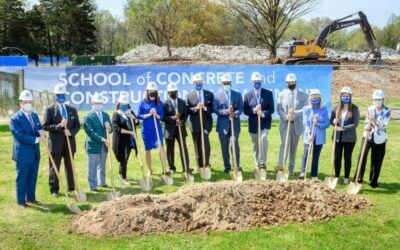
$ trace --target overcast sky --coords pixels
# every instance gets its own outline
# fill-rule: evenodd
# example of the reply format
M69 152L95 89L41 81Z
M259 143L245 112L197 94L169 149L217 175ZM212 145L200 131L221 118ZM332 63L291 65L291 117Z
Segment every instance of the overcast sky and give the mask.
M311 13L303 17L306 19L310 19L314 17L321 17L325 16L334 19L340 18L359 11L363 11L367 16L371 24L382 28L387 23L389 16L393 13L400 16L400 0L321 0L321 4ZM115 16L122 18L123 14L124 6L127 1L125 0L95 0L99 9L107 9ZM30 2L38 2L38 0L30 0Z

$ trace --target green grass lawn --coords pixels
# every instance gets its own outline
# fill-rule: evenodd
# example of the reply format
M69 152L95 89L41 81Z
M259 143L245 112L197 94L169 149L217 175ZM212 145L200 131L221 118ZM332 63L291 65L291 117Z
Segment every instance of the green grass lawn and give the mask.
M328 221L321 221L304 224L294 222L284 226L268 228L256 228L241 232L213 232L207 235L197 234L167 235L112 238L94 238L69 232L67 228L72 216L65 206L63 197L56 199L51 197L47 182L48 176L47 153L42 145L42 159L40 166L37 191L37 199L43 203L43 207L24 209L17 207L15 200L15 165L11 159L12 145L12 137L7 125L0 125L0 249L18 248L29 249L33 248L44 249L80 249L85 248L110 249L131 248L150 249L191 249L195 248L210 249L263 249L267 248L332 249L400 249L400 175L399 171L400 161L399 122L392 121L389 127L389 142L380 180L381 187L373 190L365 183L359 195L370 200L375 205L370 210L350 216L341 216ZM240 137L241 159L245 179L251 178L253 163L250 138L247 132L247 125L243 123ZM212 181L229 180L229 176L222 173L223 167L217 134L214 129L211 135L211 163L214 169ZM78 135L78 150L76 157L80 187L88 191L86 155L84 149L85 134L82 129ZM277 123L273 123L273 127L269 135L268 167L269 171L276 165L280 141ZM131 188L121 189L121 184L116 182L123 194L136 194L141 192L136 180L141 176L137 158L132 158L129 163L128 176L133 184ZM322 151L319 176L321 180L329 173L330 168L331 142L329 141ZM186 185L180 174L175 174L175 185L169 188L155 180L154 193L170 193ZM81 209L86 210L106 199L106 190L98 194L88 194L89 203L79 205ZM153 151L155 173L159 175L161 171L157 151ZM296 175L300 168L300 159L303 149L300 143L297 159ZM194 163L193 143L189 136L190 161ZM341 179L338 186L339 192L346 192ZM354 163L359 147L357 144L354 155ZM200 176L196 174L196 182L200 182ZM269 178L275 178L275 174L269 173ZM176 166L181 169L179 161Z

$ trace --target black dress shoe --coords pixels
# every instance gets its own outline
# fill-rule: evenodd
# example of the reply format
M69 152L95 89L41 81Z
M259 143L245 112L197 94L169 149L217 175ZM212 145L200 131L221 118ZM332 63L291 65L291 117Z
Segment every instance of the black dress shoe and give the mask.
M99 193L99 190L97 189L92 189L91 191L94 193Z
M224 169L224 173L230 173L231 169Z
M106 188L108 188L110 187L106 184L100 187Z
M373 189L374 187L374 189L379 187L379 184L377 183L371 183L369 184Z

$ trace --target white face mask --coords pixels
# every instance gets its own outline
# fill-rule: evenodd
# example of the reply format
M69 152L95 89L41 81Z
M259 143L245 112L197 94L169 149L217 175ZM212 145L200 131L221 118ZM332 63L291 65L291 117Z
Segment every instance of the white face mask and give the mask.
M230 85L223 85L222 88L223 86L223 90L227 92L228 91L232 88L231 87Z
M375 106L380 107L382 106L383 102L381 101L375 100L374 103Z
M27 103L23 104L22 108L25 112L30 113L32 111L32 107L31 103Z

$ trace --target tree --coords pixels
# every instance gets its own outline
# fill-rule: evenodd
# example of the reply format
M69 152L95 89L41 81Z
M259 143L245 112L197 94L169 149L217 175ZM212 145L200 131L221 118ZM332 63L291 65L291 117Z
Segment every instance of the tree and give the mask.
M276 50L278 46L278 43L291 23L296 19L310 12L319 1L317 0L222 0L225 4L239 19L251 34L253 35L269 49L273 58L276 57Z
M28 31L29 39L29 45L26 49L29 57L35 59L35 65L38 66L39 54L46 54L46 39L47 35L46 28L43 15L38 5L34 5L31 10L26 12L26 26Z
M388 23L387 24L383 29L383 37L382 44L385 46L395 49L397 44L400 39L400 16L396 16L395 14L392 14L389 19Z
M178 15L180 8L186 4L186 2L182 0L128 0L128 5L126 15L129 22L137 29L146 35L147 39L153 43L161 46L165 43L167 47L168 56L172 57L171 46L171 41L177 29Z

